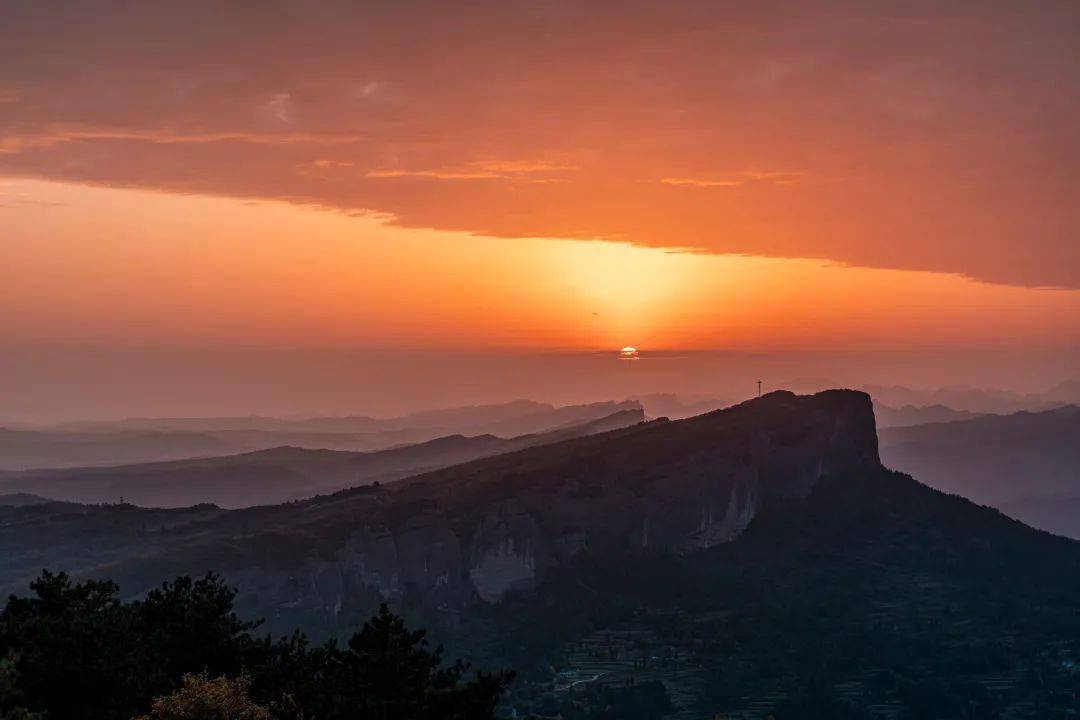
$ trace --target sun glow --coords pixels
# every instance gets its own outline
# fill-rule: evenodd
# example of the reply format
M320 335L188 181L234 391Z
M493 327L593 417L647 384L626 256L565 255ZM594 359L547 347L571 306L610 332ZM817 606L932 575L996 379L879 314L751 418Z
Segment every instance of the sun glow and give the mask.
M8 270L0 298L16 311L0 313L0 335L14 343L108 341L129 344L242 343L303 347L518 348L610 351L628 343L656 350L717 348L748 351L876 349L988 345L1075 342L1080 324L1080 292L996 286L944 274L842 267L821 261L673 252L613 242L534 238L517 240L391 226L378 217L356 217L278 202L258 202L19 180L1 187L8 203L1 209L0 266Z

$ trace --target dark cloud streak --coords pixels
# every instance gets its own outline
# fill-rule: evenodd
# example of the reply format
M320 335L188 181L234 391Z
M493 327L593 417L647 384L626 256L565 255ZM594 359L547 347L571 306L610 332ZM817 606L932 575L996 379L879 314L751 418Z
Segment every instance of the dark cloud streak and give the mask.
M1071 2L962 2L656 3L478 2L463 8L456 3L250 2L24 2L0 9L0 174L286 200L392 214L401 225L463 230L500 236L596 237L710 251L827 258L851 264L951 272L1006 284L1080 287L1078 148L1080 119L1080 7ZM663 178L742 181L737 187L663 183Z

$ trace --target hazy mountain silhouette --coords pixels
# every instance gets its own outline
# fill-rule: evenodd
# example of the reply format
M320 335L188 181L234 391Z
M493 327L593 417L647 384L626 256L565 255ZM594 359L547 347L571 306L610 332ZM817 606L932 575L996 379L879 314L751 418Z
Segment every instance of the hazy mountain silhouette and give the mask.
M710 396L682 396L670 393L656 393L645 395L635 396L629 399L640 403L649 417L667 417L671 419L681 419L713 411L728 406L731 402L718 397Z
M1044 392L1023 394L998 388L983 388L960 384L956 384L932 389L914 389L899 385L893 386L865 385L861 389L870 394L876 402L889 407L912 406L916 407L941 406L955 410L979 414L1001 414L1022 411L1041 411L1080 401L1080 380L1071 380L1055 386Z
M1034 530L993 510L940 492L881 466L870 398L861 392L831 391L808 397L779 391L737 406L680 421L651 422L477 460L378 487L366 486L291 504L231 511L205 506L160 511L133 507L0 507L0 584L17 591L44 565L114 579L132 593L176 574L219 570L241 588L238 603L244 614L265 617L271 630L300 626L318 634L333 634L352 624L382 598L390 601L470 658L515 667L557 689L578 678L598 676L617 687L633 678L661 680L681 717L767 712L809 703L819 711L791 717L851 717L844 708L874 706L891 717L929 706L951 718L965 712L988 718L1005 706L1058 708L1069 685L1073 649L1080 637L1074 597L1080 589L1080 544Z
M469 437L454 435L369 453L282 447L234 455L130 465L0 473L0 492L36 493L52 499L91 504L124 502L147 507L180 507L208 503L228 508L236 508L281 503L371 482L389 482L411 475L496 454L628 426L645 420L643 411L627 409L599 419L546 432L503 438L488 434ZM547 414L547 418L565 419L567 413Z
M979 503L991 505L1036 527L1080 539L1080 513L1076 512L1080 493L1080 406L1068 406L1038 413L1022 412L1006 415L986 415L962 421L884 429L880 434L882 456L886 464L914 475L927 484L947 492L960 494Z
M150 459L167 459L237 452L238 446L228 440L205 433L187 432L174 432L170 433L121 431L109 432L83 432L56 430L17 430L0 428L0 468L15 469L49 466L60 467L75 464L111 464Z
M0 469L15 470L137 463L235 454L284 446L332 450L375 451L403 444L422 442L451 434L475 435L493 434L504 438L547 431L592 421L621 411L640 409L639 404L630 401L621 403L605 402L560 407L519 399L508 403L437 410L379 419L361 416L312 418L294 420L255 416L207 418L139 418L116 421L69 423L51 428L0 429Z
M968 419L979 415L979 413L954 409L943 405L920 406L906 405L899 407L892 407L875 401L874 408L878 428L901 427L931 423Z
M1080 405L1080 378L1075 378L1058 384L1042 395L1049 401L1053 401L1063 403Z
M10 493L6 494L0 494L0 505L5 506L18 506L37 505L55 502L54 500L44 497L28 493Z

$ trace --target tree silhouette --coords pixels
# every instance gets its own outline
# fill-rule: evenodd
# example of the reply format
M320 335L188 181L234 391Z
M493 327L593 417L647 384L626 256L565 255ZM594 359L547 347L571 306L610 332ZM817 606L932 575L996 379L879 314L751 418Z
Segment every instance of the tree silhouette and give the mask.
M467 663L444 664L441 646L429 651L425 630L412 631L384 605L343 648L332 642L313 647L301 632L275 641L251 635L259 623L242 621L232 612L235 593L213 573L197 581L183 576L149 593L145 599L121 603L117 585L107 581L72 582L68 575L45 572L31 586L33 597L11 597L0 617L0 703L0 718L14 717L16 712L38 712L58 720L126 720L150 710L149 718L195 718L199 720L259 720L263 718L337 720L488 720L513 673L470 674ZM216 704L248 715L237 715L211 710Z

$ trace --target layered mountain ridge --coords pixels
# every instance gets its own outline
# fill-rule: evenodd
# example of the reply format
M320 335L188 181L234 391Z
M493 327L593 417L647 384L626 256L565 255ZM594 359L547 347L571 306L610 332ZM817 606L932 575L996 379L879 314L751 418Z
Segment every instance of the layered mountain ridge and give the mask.
M288 419L265 417L135 418L126 420L71 423L48 427L0 428L0 470L18 471L46 468L81 468L190 459L244 453L284 446L318 449L373 452L405 444L415 444L454 434L473 436L489 434L503 438L552 432L626 412L642 412L641 404L634 401L615 402L611 401L562 406L517 399L506 403L431 410L398 417L382 418L355 416Z
M993 506L1038 528L1080 539L1080 448L1075 440L1080 436L1080 406L1068 405L1040 412L1023 411L1007 415L986 415L970 419L885 429L880 432L881 454L889 466L911 474L930 486Z
M989 508L940 492L882 466L870 396L855 391L828 391L807 397L780 392L686 420L650 422L521 449L380 485L374 483L288 504L229 511L206 505L175 509L35 503L0 508L0 591L23 592L42 566L113 579L132 597L175 575L220 572L238 589L237 608L242 616L266 618L269 631L304 630L320 638L352 632L380 601L389 602L458 653L486 667L514 666L526 681L507 702L554 715L579 683L621 688L648 681L661 682L679 720L716 716L777 716L893 718L938 707L948 717L1045 718L1073 705L1080 634L1075 598L1080 586L1080 543L1032 529ZM806 701L818 714L791 714Z
M342 594L352 587L376 588L382 597L398 599L407 592L422 594L430 604L461 605L476 596L488 602L499 600L507 591L529 589L545 572L582 552L605 555L654 550L681 552L706 548L732 539L753 520L765 496L804 497L822 475L856 466L875 469L878 457L869 397L858 393L831 392L804 399L785 392L684 421L654 423L478 461L422 476L384 492L345 491L331 502L310 507L322 529L347 524L347 538L321 573L340 576ZM384 520L396 511L408 514L392 525Z
M331 492L362 483L393 481L427 471L501 453L641 423L646 417L639 406L577 424L561 425L550 431L510 437L454 434L419 443L366 452L284 446L233 455L111 466L0 472L0 493L29 492L57 500L86 503L113 503L119 501L147 507L182 507L205 503L234 508L281 503Z
M228 574L262 616L309 614L330 628L343 608L361 598L400 600L408 594L430 607L465 607L476 601L495 602L511 591L529 590L551 569L583 553L608 556L642 552L689 552L732 540L754 519L766 497L804 498L821 476L855 468L870 472L880 468L871 402L867 394L851 391L828 391L809 397L779 391L739 405L681 421L657 421L512 452L447 468L389 486L368 486L289 505L224 512L214 508L161 511L103 507L67 515L76 562L57 560L48 564L94 568L94 573L109 573L134 590L157 581L162 572L200 572L211 567ZM76 529L81 523L97 527L110 515L128 517L111 532L88 540ZM48 543L62 557L64 541Z

